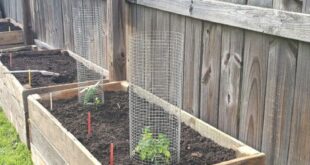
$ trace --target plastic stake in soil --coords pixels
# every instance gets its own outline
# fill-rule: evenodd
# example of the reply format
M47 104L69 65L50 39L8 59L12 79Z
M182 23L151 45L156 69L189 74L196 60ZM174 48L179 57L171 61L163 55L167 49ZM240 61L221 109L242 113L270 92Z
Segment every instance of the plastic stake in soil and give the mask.
M8 29L9 27L8 31L9 29L9 33L11 31L11 27L9 25Z
M9 60L10 66L11 69L12 67L12 53L10 53L10 55L8 56L10 56Z
M90 137L92 133L92 132L91 128L92 130L91 125L91 112L88 112L88 121L87 119L88 127L88 137Z
M114 145L112 142L110 145L110 165L114 165Z
M53 108L53 100L52 93L50 93L50 109L52 112Z
M28 79L29 83L30 88L32 83L32 81L31 83L32 77L31 78L32 74L31 76L31 70L29 68L28 73L28 77L29 81Z

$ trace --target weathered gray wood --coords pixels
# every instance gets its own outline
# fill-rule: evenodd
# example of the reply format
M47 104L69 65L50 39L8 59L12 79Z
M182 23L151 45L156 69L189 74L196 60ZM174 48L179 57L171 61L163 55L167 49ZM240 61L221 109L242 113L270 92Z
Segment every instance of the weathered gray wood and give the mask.
M297 64L296 80L293 112L292 117L290 143L289 149L288 164L297 164L304 165L309 164L310 160L310 155L306 153L310 153L310 126L309 122L310 118L309 104L310 88L309 83L310 85L310 58L309 54L310 50L310 44L301 42L299 44ZM303 0L303 13L310 13L310 0Z
M252 6L242 5L223 2L211 0L195 1L191 4L191 0L175 0L172 2L169 0L136 0L135 3L146 6L191 17L201 19L208 21L227 25L246 29L264 33L283 37L295 39L303 41L310 42L310 15L303 14L271 9L263 8ZM250 0L248 3L252 5L268 6L272 6L272 1L268 0L260 1Z
M49 164L56 164L60 165L62 164L66 164L66 163L61 156L51 145L42 134L35 124L30 121L29 120L30 125L31 139L31 149L35 148L42 158L44 158L44 161ZM39 162L34 162L37 163Z
M266 88L265 105L264 122L263 133L262 146L262 150L266 155L266 160L267 164L287 164L288 151L289 145L290 130L291 126L291 120L294 97L295 81L296 65L298 49L298 44L294 41L287 41L282 39L276 38L271 44L270 46L268 64L268 74Z
M201 53L203 27L203 23L199 20L194 19L186 18L185 23L185 27L186 31L185 31L184 54L184 85L183 90L184 88L183 95L183 109L197 117L201 116L200 115L199 108L200 103L200 77L201 61L201 57L202 51Z
M259 150L261 149L262 135L264 115L264 110L265 96L267 73L268 60L269 42L269 37L264 35L253 32L245 32L244 58L244 64L243 69L241 99L240 120L239 135L239 139L251 146Z
M63 0L62 3L63 18L64 34L64 44L65 48L72 50L74 50L74 42L73 25L73 18L72 5L72 1L68 0Z
M21 12L23 14L17 14L23 16L22 21L24 25L24 29L23 27L24 33L24 40L26 45L30 45L34 43L32 31L31 13L30 0L18 0L21 2L19 6L21 7L22 4L22 11L24 12ZM19 7L19 9L17 8L16 10L20 12L21 11ZM19 20L18 18L17 20Z
M61 125L58 120L54 117L36 100L40 96L36 95L31 95L33 96L28 97L29 107L29 115L31 123L34 123L41 132L46 139L53 147L63 158L69 164L100 164L88 150L70 133Z
M200 118L213 126L218 127L219 107L219 96L220 78L221 56L222 34L222 27L223 26L206 22L204 24L203 36L202 59L201 77L200 104Z
M310 105L309 99L310 93L309 95L310 87L310 58L309 54L310 50L310 45L305 43L300 42L297 65L296 82L295 94L292 121L291 133L289 151L288 164L296 164L305 165L310 162L310 144L309 146L310 140L310 127L309 123L310 117L310 113L309 109Z
M239 124L238 126L240 104L241 94L241 84L243 56L244 34L243 30L230 27L223 26L222 30L221 61L220 85L219 104L218 128L234 137L238 137L238 132Z
M107 0L107 17L108 27L107 25L108 33L108 37L107 41L108 49L109 63L110 79L113 80L125 80L126 78L126 60L125 39L124 41L125 35L125 26L124 21L125 23L124 17L125 1L121 0Z

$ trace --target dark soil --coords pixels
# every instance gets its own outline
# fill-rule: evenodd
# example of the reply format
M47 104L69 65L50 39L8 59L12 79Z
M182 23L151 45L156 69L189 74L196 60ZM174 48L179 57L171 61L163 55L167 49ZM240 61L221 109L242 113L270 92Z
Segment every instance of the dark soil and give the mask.
M115 159L116 164L132 164L129 158L129 117L128 93L122 92L105 92L105 104L99 107L98 110L93 109L91 110L92 116L92 121L93 135L90 137L87 136L87 113L89 109L84 108L78 103L76 98L70 100L54 102L52 114L83 144L84 144L89 151L100 161L104 164L108 164L109 160L109 147L110 143L114 143L115 147ZM203 137L198 133L183 124L182 123L181 146L181 163L178 165L188 165L213 164L228 160L235 159L235 152L234 150L221 147L211 140ZM42 103L46 108L50 108L48 103Z
M76 62L73 58L66 54L56 54L54 55L23 55L13 56L12 61L12 67L10 67L9 56L2 56L1 59L2 63L11 71L18 70L29 70L27 69L36 70L44 70L53 72L61 74L58 77L54 76L45 76L39 73L32 73L32 81L31 86L35 88L36 87L48 86L52 85L69 83L76 82L77 80ZM18 79L21 84L28 84L29 82L28 77L28 73L14 73L15 77Z
M9 22L1 22L0 25L0 32L4 32L9 31L9 27L11 31L15 31L20 30L22 29Z

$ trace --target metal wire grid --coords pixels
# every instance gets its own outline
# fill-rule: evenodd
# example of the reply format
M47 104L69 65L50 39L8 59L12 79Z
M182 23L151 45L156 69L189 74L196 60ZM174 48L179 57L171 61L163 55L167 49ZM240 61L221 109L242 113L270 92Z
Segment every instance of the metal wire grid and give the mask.
M104 31L104 22L103 11L98 6L94 8L73 8L73 12L74 16L73 19L74 33L75 51L84 58L101 67L107 69L106 60L106 37ZM78 63L77 66L78 81L79 83L92 80L100 80L104 78L103 76L90 70L86 67L80 63ZM84 98L84 94L79 92L79 102L82 103Z
M143 88L146 90L176 106L181 107L182 101L183 61L183 35L176 32L155 32L151 33L134 34L130 44L130 63L129 67L130 71L130 83ZM171 163L177 163L180 158L180 114L175 114L173 115L166 112L160 106L149 103L132 90L129 90L130 124L130 144L131 156L134 161L140 164L154 164L154 162L140 160L139 155L134 152L142 137L143 129L147 127L150 128L154 136L157 137L159 133L165 134L170 141ZM158 164L164 164L166 163L159 160Z

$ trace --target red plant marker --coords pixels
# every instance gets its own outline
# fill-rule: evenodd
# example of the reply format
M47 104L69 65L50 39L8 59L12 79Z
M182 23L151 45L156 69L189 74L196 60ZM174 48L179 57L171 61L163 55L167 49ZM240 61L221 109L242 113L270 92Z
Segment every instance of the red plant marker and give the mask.
M88 121L87 119L88 123L88 136L91 136L92 131L91 124L91 112L88 112Z
M110 145L110 165L114 165L114 145L112 142Z
M8 56L10 56L9 60L10 66L11 69L12 67L12 53L10 53L10 55Z

